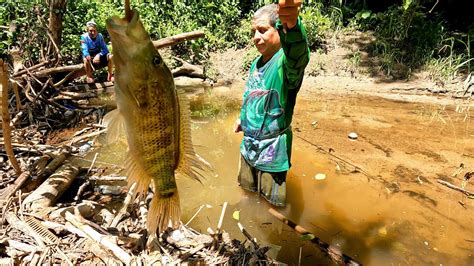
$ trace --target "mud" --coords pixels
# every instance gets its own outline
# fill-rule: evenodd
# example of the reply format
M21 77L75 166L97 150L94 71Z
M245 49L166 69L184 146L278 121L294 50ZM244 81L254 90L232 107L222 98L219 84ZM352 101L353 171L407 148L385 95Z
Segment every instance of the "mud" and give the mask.
M278 210L325 241L339 247L345 253L368 265L404 264L417 265L423 264L470 265L474 264L473 225L474 201L437 183L437 179L447 180L460 187L464 173L474 170L474 131L466 104L450 99L428 103L397 101L352 91L332 91L308 90L301 93L295 112L293 124L294 136L293 165L288 178L288 206ZM217 176L205 181L203 187L182 179L185 215L190 217L201 204L209 204L213 208L205 208L191 224L201 230L216 226L222 202L229 201L228 212L240 211L240 222L260 241L274 245L278 260L294 265L300 263L304 265L331 264L311 243L302 241L293 231L266 213L270 206L264 199L240 189L236 182L241 135L232 132L232 125L239 112L195 123L193 133L200 154L211 162L216 170ZM231 231L233 236L240 235L235 222L229 213L225 222L226 230ZM352 142L348 137L349 132L356 132L359 138ZM327 178L319 181L314 178L317 173L324 173ZM474 191L472 181L465 188ZM234 99L237 93L227 94ZM456 175L460 165L465 166Z
M317 89L314 83L306 82L297 101L293 123L294 138L292 167L287 179L288 205L278 210L325 241L339 248L346 254L367 265L474 265L474 233L473 226L474 200L437 183L437 178L460 186L464 173L474 170L474 131L469 110L472 103L432 96L430 101L417 102L419 95L400 94L396 100L379 97L389 91L349 90L342 88ZM210 110L193 110L193 114L200 116L193 119L192 130L197 152L213 165L215 173L200 184L185 178L179 178L178 183L183 211L182 221L186 224L199 208L204 206L189 225L203 232L208 228L216 229L223 202L229 203L223 225L233 238L245 239L232 216L239 211L239 221L259 243L272 246L271 254L278 260L291 265L331 265L331 261L312 244L301 239L295 232L268 213L269 204L263 199L238 187L236 178L239 160L239 147L242 135L233 133L232 128L239 111L234 109L240 101L242 83L237 83L224 87L216 87L195 105ZM120 152L99 155L98 162L118 163L124 155ZM354 142L347 137L353 131L359 136ZM325 180L316 180L315 175L321 173L326 175ZM472 179L465 188L474 192ZM402 102L401 97L412 100Z

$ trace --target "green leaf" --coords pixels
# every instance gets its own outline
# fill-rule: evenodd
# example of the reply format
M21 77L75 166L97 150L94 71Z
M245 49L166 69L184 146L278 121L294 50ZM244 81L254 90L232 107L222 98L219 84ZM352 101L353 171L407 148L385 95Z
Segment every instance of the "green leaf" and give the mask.
M234 211L232 216L234 220L235 219L237 221L241 220L240 219L240 211Z
M301 240L305 241L309 241L315 238L315 236L314 235L310 233L305 233L307 234L303 234L301 237Z
M361 13L361 18L366 19L370 17L371 13L371 11L365 11Z
M404 0L403 2L403 6L404 10L407 10L412 5L413 1L414 0Z

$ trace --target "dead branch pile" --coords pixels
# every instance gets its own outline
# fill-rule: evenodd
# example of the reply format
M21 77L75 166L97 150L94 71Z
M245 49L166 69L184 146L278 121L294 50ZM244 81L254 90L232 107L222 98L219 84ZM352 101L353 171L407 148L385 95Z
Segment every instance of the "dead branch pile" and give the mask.
M104 263L108 265L150 265L154 263L174 265L184 262L212 264L228 264L267 263L275 262L265 256L268 247L260 247L252 240L243 242L230 238L228 234L218 228L215 234L209 227L209 234L202 234L184 225L174 231L166 231L157 239L147 241L146 228L146 202L131 202L121 220L114 219L117 215L106 202L88 200L91 196L105 198L99 193L111 193L106 191L94 192L92 184L83 193L80 200L63 203L56 202L56 197L49 197L49 202L36 203L30 199L34 193L18 193L3 203L1 216L2 226L0 230L3 236L0 241L0 262L13 264L34 265L65 263L72 265L83 263ZM78 172L63 170L54 173L53 183L59 183L66 187L68 182L60 180L73 179ZM116 203L123 200L123 193L114 196L108 195L109 200Z
M81 166L76 160L86 161L87 153L101 144L96 140L106 130L100 123L103 116L108 110L115 108L115 104L108 92L112 90L113 83L64 86L67 82L81 71L77 66L51 66L51 62L46 60L29 67L9 67L0 59L1 98L2 128L0 139L0 264L39 265L61 263L72 265L83 263L127 264L178 264L182 262L198 262L208 264L241 264L261 262L267 264L274 261L265 255L268 247L260 247L247 231L239 224L247 240L243 242L231 238L221 227L225 211L224 207L218 227L214 229L208 228L208 234L200 233L184 225L178 230L165 232L157 239L151 239L146 234L146 216L148 201L133 201L123 189L125 182L125 177L103 176L106 170L116 174L123 170L120 166L110 165L94 167L97 154L87 167ZM191 76L199 75L199 69L181 60L183 65L175 71L177 75L189 72ZM164 45L173 44L178 38L165 41ZM189 38L186 34L181 40Z

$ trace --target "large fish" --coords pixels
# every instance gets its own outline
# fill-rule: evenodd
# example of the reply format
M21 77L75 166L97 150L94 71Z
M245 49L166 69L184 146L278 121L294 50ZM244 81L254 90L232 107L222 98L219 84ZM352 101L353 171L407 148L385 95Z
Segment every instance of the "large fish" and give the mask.
M154 188L154 196L150 204L147 220L147 228L150 234L160 233L171 224L175 229L180 223L180 203L175 178L175 170L198 180L202 177L200 170L206 171L208 166L194 151L191 140L189 117L189 106L185 95L176 91L172 74L160 55L153 45L148 34L139 18L138 11L129 11L125 18L113 17L107 20L107 29L110 35L114 54L115 76L115 93L118 109L107 116L109 132L109 138L115 139L118 135L120 128L124 128L128 144L128 158L125 165L128 172L128 184L137 183L137 193L145 195L150 185Z

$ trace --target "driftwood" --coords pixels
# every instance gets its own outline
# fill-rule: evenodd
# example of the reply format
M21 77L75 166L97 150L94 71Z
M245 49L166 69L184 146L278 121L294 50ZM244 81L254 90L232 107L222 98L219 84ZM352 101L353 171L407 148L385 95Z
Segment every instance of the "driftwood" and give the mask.
M0 92L1 92L0 97L0 101L1 105L0 107L2 114L2 120L3 136L5 143L5 149L9 160L16 171L17 175L21 175L21 170L17 160L16 159L13 150L11 140L10 113L9 115L8 101L9 97L8 96L9 91L8 80L8 73L7 66L0 58L0 83L1 87Z
M132 201L134 197L137 184L135 183L133 183L130 188L124 201L124 203L120 210L114 218L110 225L110 227L116 227L123 217L127 212L127 209Z
M259 246L256 241L250 234L243 226L240 222L238 222L238 226L243 235L252 243L255 249L259 249Z
M18 77L22 75L27 73L29 70L30 72L40 68L51 63L51 61L44 61L25 69L19 71L14 73L12 76L14 77Z
M57 219L65 216L66 213L69 212L79 215L85 218L90 218L94 216L99 213L102 208L103 207L94 202L86 201L84 201L75 206L69 206L61 208L55 210L50 212L48 216L51 219Z
M19 219L17 215L12 213L6 213L5 216L7 221L10 226L32 237L40 248L44 248L46 245L44 239L36 232L25 222Z
M311 233L301 226L293 222L283 215L275 210L271 208L268 211L274 216L281 221L293 229L298 233L302 235L308 235L312 236L311 242L317 246L321 251L328 255L330 259L336 263L346 265L353 265L351 266L361 265L361 264L349 256L343 253L336 247L332 246L311 234Z
M79 172L79 168L75 167L70 164L66 164L62 166L42 184L25 199L24 205L34 210L40 210L53 205L56 201L65 191L71 184Z

